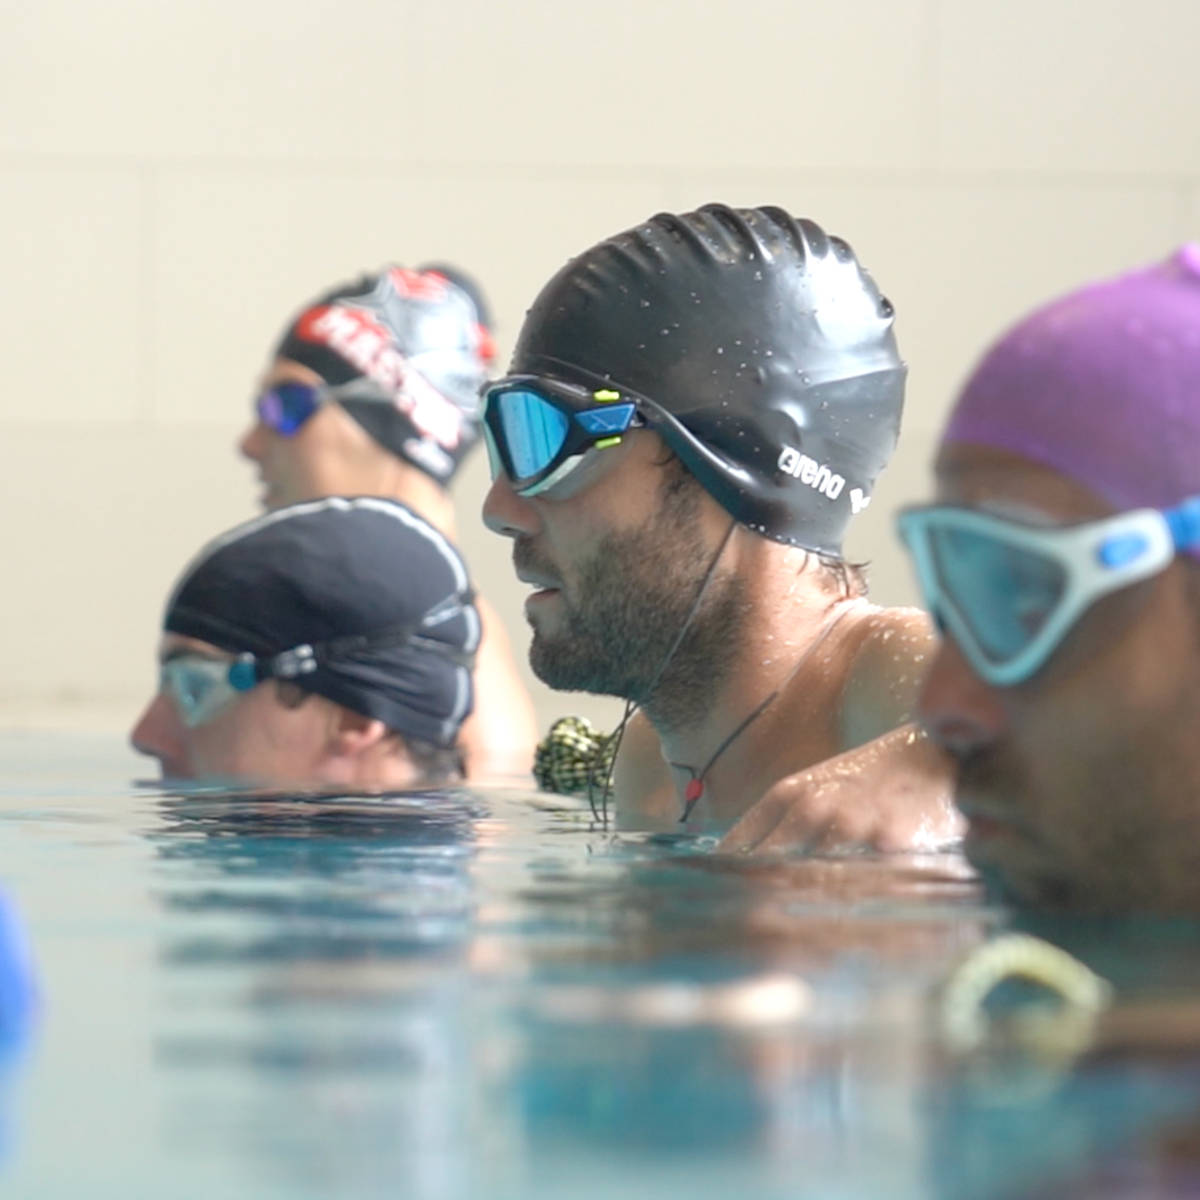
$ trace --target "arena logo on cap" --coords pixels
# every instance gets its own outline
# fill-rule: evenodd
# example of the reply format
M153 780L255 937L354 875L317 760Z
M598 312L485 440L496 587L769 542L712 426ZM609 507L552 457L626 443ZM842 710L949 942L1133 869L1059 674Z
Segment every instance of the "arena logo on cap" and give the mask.
M835 473L827 466L789 446L785 446L782 450L777 464L778 469L811 487L830 500L836 500L845 486L845 477Z
M461 415L459 409L421 376L394 347L389 331L375 320L368 310L343 304L314 307L297 321L296 331L299 337L328 346L384 391L399 410L406 415L421 434L431 438L448 451L455 449L461 440Z

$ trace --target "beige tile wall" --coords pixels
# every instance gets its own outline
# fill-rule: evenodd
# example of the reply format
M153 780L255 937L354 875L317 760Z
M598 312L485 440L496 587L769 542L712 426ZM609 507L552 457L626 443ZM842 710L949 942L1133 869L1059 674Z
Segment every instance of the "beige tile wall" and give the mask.
M677 0L464 0L456 5L390 0L211 0L197 7L146 0L38 0L0 18L0 307L5 384L0 394L0 723L125 723L148 688L158 609L175 572L204 538L253 511L250 471L232 455L255 373L286 314L321 287L385 260L456 259L488 285L507 347L534 292L568 255L656 210L716 200L781 203L849 238L896 304L912 376L905 439L887 481L851 541L850 552L873 560L877 595L906 602L913 592L890 533L890 510L926 490L925 467L951 391L985 340L1029 305L1080 280L1160 255L1200 228L1200 77L1194 66L1200 9L1192 0L714 0L706 6ZM465 550L522 642L521 595L509 578L506 547L474 522L487 474L477 458L459 484ZM612 720L613 705L536 692L543 719L569 709Z

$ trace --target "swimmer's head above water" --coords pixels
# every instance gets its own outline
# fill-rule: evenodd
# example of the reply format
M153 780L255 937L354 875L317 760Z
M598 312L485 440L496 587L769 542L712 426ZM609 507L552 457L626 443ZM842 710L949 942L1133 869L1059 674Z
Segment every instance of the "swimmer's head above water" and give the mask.
M404 506L387 500L331 498L285 508L235 528L207 545L185 570L167 601L160 652L160 686L130 736L135 748L159 760L164 777L286 786L404 787L443 782L459 774L458 731L472 704L471 662L480 634L465 567L445 538Z
M900 517L923 590L946 636L925 683L921 706L927 730L960 762L958 801L969 820L968 854L981 869L1019 899L1031 904L1107 910L1127 908L1200 910L1200 753L1200 447L1200 246L1186 246L1164 263L1081 289L1031 314L993 346L967 382L950 419L937 460L938 503Z
M490 315L479 287L459 269L438 263L413 270L393 266L328 291L310 303L290 321L275 348L255 400L255 422L240 441L241 451L258 465L265 486L264 505L270 508L327 494L396 491L391 474L412 470L438 488L446 488L479 435L479 390L494 355Z
M483 510L490 528L513 539L514 569L535 590L526 603L533 671L554 688L615 695L642 705L657 728L697 739L679 752L695 758L693 794L705 783L706 761L728 732L708 738L702 727L726 707L731 728L766 710L763 698L785 683L861 581L840 560L845 526L866 504L897 440L906 372L894 339L892 309L846 243L776 207L741 209L713 204L685 214L660 214L585 251L561 269L536 298L522 327L508 375L484 389L484 426L495 478ZM796 688L839 696L852 655L830 643ZM819 744L826 754L843 750L838 700L832 697Z
M845 242L775 207L741 209L712 204L693 213L661 215L598 244L570 262L544 287L527 315L508 375L485 390L485 429L495 474L504 474L522 496L561 492L578 468L594 465L632 429L650 428L705 490L738 522L774 540L837 556L850 518L864 508L897 440L906 374L893 337L893 311Z

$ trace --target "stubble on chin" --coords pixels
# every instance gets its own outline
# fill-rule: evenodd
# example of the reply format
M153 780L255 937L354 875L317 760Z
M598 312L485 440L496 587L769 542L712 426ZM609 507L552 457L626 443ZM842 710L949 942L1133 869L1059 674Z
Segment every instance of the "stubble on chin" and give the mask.
M718 572L705 584L716 551L698 536L703 490L675 459L664 465L659 507L638 527L600 537L587 557L574 562L569 583L540 560L531 543L514 548L514 562L563 583L553 620L539 630L535 622L529 663L539 679L556 689L616 696L646 706L656 724L687 725L703 714L739 651L746 610L743 579Z

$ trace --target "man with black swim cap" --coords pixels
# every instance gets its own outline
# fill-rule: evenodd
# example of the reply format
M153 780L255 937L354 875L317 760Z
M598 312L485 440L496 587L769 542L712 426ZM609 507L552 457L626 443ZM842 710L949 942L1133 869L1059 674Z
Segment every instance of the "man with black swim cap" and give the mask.
M770 793L733 834L742 843L903 847L943 840L955 831L942 759L908 727L929 627L916 611L881 609L868 603L860 574L841 559L842 537L851 517L864 508L898 438L905 372L892 332L893 312L845 243L777 208L736 209L714 204L685 215L664 214L604 241L568 263L543 289L526 318L508 376L485 388L484 422L495 478L483 511L490 528L512 538L518 576L538 589L527 603L534 671L552 687L613 694L640 705L618 758L615 779L618 816L627 824L730 823ZM892 781L888 799L868 794L867 778ZM815 782L802 773L833 760Z
M392 266L335 287L308 304L288 323L265 370L255 401L255 422L239 441L240 452L257 464L264 486L263 505L268 508L331 495L375 495L397 500L414 509L451 540L455 539L454 507L448 489L466 455L479 439L479 391L494 355L490 317L482 292L466 273L444 263L412 269ZM536 735L532 709L502 625L482 599L479 604L485 630L476 668L477 711L462 732L471 777L527 772Z
M408 508L381 498L330 498L284 508L239 526L209 543L185 570L168 599L163 623L159 688L130 735L135 749L159 759L164 777L282 786L400 788L454 781L461 773L459 731L472 706L472 662L481 632L465 566L446 538Z

